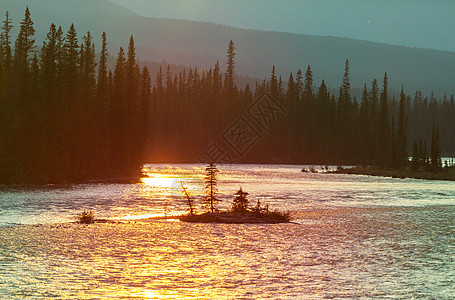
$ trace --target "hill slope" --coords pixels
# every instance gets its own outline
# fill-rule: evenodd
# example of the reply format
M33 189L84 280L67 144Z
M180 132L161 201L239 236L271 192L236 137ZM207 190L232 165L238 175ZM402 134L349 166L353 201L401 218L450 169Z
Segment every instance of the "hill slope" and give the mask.
M1 5L4 11L9 10L12 14L16 30L26 5L29 5L37 31L37 42L42 40L52 22L63 26L66 31L70 23L74 23L80 35L89 30L95 35L98 49L101 32L106 31L111 54L116 55L118 47L127 45L130 34L134 34L139 58L145 60L167 61L179 64L194 65L206 67L213 65L218 60L224 64L226 50L229 40L234 40L237 50L237 71L241 74L248 74L262 78L269 75L273 65L277 66L277 72L282 74L285 81L290 74L311 64L317 85L323 77L329 86L335 87L340 85L346 58L350 59L352 86L361 88L365 82L367 86L375 76L379 81L387 71L391 88L399 91L404 83L407 92L411 93L416 89L421 89L425 94L434 90L438 96L444 93L454 93L455 72L451 71L455 63L455 53L451 52L403 47L342 38L314 36L240 29L207 23L181 20L159 19L143 17L106 0L6 0L6 5Z

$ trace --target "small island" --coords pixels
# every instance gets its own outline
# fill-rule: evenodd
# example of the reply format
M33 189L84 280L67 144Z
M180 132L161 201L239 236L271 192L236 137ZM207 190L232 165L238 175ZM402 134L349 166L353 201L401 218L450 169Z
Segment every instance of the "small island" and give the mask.
M194 204L185 187L181 185L187 200L190 214L178 217L179 221L195 223L216 223L239 224L266 224L287 223L291 220L289 212L281 212L277 210L270 211L268 205L261 207L261 202L257 200L256 206L252 208L249 207L248 193L243 191L242 187L236 192L233 202L232 207L230 211L221 212L215 208L216 203L220 201L216 196L218 191L217 184L217 180L216 176L219 171L214 163L210 163L205 170L205 184L206 194L202 199L203 205L207 208L207 212L200 214L194 214Z
M286 215L284 213L278 214L274 212L266 213L261 213L247 212L243 213L233 212L222 212L220 213L205 213L197 215L188 215L179 217L179 220L186 222L197 223L215 223L238 224L269 224L286 223L290 222L290 218Z
M218 191L217 182L217 173L220 172L212 162L205 168L205 195L201 198L202 206L205 211L199 214L195 213L196 210L194 200L190 195L187 188L180 181L180 184L188 206L189 214L177 216L171 216L157 217L135 220L138 221L146 221L170 219L177 219L183 222L196 223L213 223L236 224L266 224L291 223L291 217L289 212L282 212L278 210L269 210L268 204L262 206L258 198L255 207L250 207L248 197L249 193L243 191L242 187L235 193L232 205L231 210L227 211L221 211L216 208L216 204L221 201L217 196ZM83 224L106 223L124 223L112 220L95 218L94 212L85 210L78 216L78 220L74 223Z

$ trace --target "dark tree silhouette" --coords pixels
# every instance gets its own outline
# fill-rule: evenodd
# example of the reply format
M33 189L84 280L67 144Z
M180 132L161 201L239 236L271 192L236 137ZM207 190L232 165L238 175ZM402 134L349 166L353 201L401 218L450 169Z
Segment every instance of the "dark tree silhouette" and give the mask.
M432 130L431 142L430 153L430 159L431 169L434 170L440 170L442 167L441 153L440 144L439 130L438 126L435 127L433 123Z
M107 92L108 83L107 81L108 77L107 68L107 61L108 57L107 40L106 34L107 33L103 32L102 37L102 47L100 53L100 57L98 67L98 74L97 89L98 97L101 98L105 97Z
M247 198L248 194L248 193L243 191L241 187L235 194L235 197L233 202L232 209L235 212L245 212L247 211L249 202Z
M388 84L388 80L387 73L385 73L383 83L383 89L380 96L379 116L378 125L378 137L379 141L378 146L379 149L378 164L381 168L390 165L391 159L390 149L391 135L389 119L389 105Z
M306 71L305 76L303 91L303 97L306 99L312 99L314 96L313 78L313 74L310 66L308 66Z
M44 183L131 179L139 175L143 162L170 162L195 161L252 103L254 98L268 91L286 109L286 117L271 123L269 130L260 132L260 141L239 158L239 162L258 162L328 164L357 164L406 169L408 165L407 157L408 141L414 141L412 169L440 169L440 155L455 155L455 100L453 95L437 99L432 95L426 97L418 90L412 98L402 90L396 102L394 93L388 90L388 78L385 74L381 91L376 79L362 90L351 89L349 63L347 59L340 89L338 94L322 80L319 87L314 86L312 69L309 65L304 73L300 70L290 74L286 83L274 66L269 79L257 80L235 74L235 43L230 40L227 51L227 69L223 73L218 62L211 68L196 68L160 63L144 63L140 69L136 56L134 37L130 37L127 54L121 47L111 71L108 62L107 36L103 32L98 65L95 61L95 47L90 31L79 40L75 26L71 25L66 35L61 27L52 24L39 51L35 53L34 26L30 12L27 8L13 48L11 44L12 22L7 12L1 28L0 39L0 183ZM223 157L232 149L225 145ZM433 122L438 124L432 131Z
M419 148L417 142L418 141L414 141L413 147L413 151L411 163L411 170L414 171L418 171L420 167L420 157Z
M399 109L398 116L398 125L396 137L397 143L396 141L397 149L397 167L402 168L406 166L408 162L407 143L406 127L407 127L406 109L405 104L406 100L406 96L404 92L404 88L403 86L400 95Z
M236 78L235 69L235 54L236 56L234 43L231 39L228 46L227 57L227 68L225 78L225 89L226 89L229 101L233 101L233 97L235 82L235 76Z
M216 203L220 201L216 196L218 192L217 181L217 174L219 171L216 166L212 163L211 163L206 167L205 172L205 177L204 177L206 192L206 197L203 198L204 202L212 213L214 213Z

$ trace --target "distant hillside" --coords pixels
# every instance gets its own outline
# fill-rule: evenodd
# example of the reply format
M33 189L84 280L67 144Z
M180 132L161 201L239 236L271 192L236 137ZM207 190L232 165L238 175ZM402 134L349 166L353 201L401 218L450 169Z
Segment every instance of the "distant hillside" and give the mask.
M233 26L241 28L297 33L321 36L329 36L349 38L405 46L455 51L455 41L451 28L455 28L455 1L439 0L426 1L406 0L369 0L365 1L351 0L212 0L109 0L115 3L125 6L142 16L158 18L164 18L202 21Z
M2 10L9 10L15 16L23 17L21 16L27 5L35 14L41 18L47 18L47 21L52 22L54 18L61 19L62 16L76 16L85 17L89 16L93 17L106 16L122 16L120 15L132 16L137 14L120 5L115 4L108 0L2 0ZM45 19L39 21L46 21Z
M365 82L369 85L374 76L381 81L385 71L388 73L391 88L398 91L403 83L408 94L419 88L426 94L433 90L438 97L445 93L455 93L455 73L452 68L455 64L455 53L433 50L420 49L380 44L349 39L240 29L207 23L190 21L148 18L139 16L124 8L105 0L3 0L2 11L10 10L16 26L22 18L25 6L29 5L37 31L37 40L41 42L52 22L64 26L64 31L73 21L81 37L88 29L95 35L98 49L101 32L106 31L111 54L115 56L120 46L127 46L130 34L134 34L139 58L143 60L166 61L177 64L194 65L205 67L214 65L217 60L224 64L227 45L230 39L235 42L237 54L237 73L263 78L269 75L273 64L286 81L291 71L295 73L297 69L306 69L307 65L311 65L317 86L323 77L329 86L335 87L340 85L346 57L351 61L351 79L353 87L362 87Z

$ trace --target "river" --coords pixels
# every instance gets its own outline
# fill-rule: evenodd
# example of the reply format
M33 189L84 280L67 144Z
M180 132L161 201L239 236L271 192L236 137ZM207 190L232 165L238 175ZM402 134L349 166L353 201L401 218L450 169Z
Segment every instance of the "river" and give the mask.
M136 184L111 184L53 185L37 187L0 187L0 299L290 299L393 298L454 299L455 289L455 182L384 178L352 175L300 172L302 166L284 165L219 165L219 209L229 209L235 192L241 187L248 192L251 206L258 202L271 208L291 212L295 223L270 225L242 224L190 224L172 220L140 221L146 217L178 215L188 211L181 185L185 186L198 204L198 211L202 211L198 199L203 191L204 164L159 165L146 165L147 178ZM72 223L84 209L94 211L97 217L121 221L121 223L81 225Z

